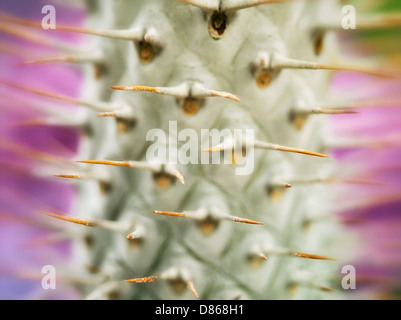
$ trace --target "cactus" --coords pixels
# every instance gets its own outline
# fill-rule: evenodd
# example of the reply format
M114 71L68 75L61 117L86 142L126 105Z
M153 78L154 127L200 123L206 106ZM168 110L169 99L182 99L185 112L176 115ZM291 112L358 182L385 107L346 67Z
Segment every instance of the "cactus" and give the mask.
M356 181L343 176L338 162L328 155L338 143L330 129L330 115L342 114L351 118L356 111L349 105L336 106L329 89L333 72L341 71L377 77L390 77L391 73L340 58L341 51L333 29L341 29L342 7L337 1L235 1L169 0L135 1L122 0L100 2L86 1L88 16L83 26L56 24L56 30L42 30L39 34L81 34L82 46L62 48L63 54L32 60L29 64L68 62L82 66L81 95L77 98L9 81L2 81L3 85L59 102L64 101L82 106L57 118L60 125L76 127L81 133L80 148L71 160L61 160L49 170L60 179L74 179L78 191L76 205L67 212L60 212L53 208L41 210L40 220L55 224L64 234L69 222L74 223L66 234L72 238L72 249L67 263L56 267L66 278L73 277L82 298L95 299L290 299L328 299L344 297L338 270L350 256L344 253L354 235L348 235L339 224L334 207L336 185ZM42 27L40 21L26 20L4 14L2 20L29 33ZM359 25L375 29L375 22L368 19Z

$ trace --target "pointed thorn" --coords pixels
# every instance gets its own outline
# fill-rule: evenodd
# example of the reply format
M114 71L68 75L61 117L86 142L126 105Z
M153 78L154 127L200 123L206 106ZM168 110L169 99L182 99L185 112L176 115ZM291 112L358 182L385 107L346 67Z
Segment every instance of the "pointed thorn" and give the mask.
M32 88L22 85L10 82L4 80L0 80L0 83L7 85L11 87L23 90L29 92L48 97L54 98L60 100L74 103L79 104L80 102L76 99L61 95L48 92L45 91Z
M262 259L264 260L268 260L268 257L262 252L260 252L258 256Z
M69 165L72 163L71 162L57 156L38 151L22 145L20 145L14 141L10 142L2 141L1 149L9 150L17 153L17 154L25 156L42 161L48 162L53 164L57 164L64 163Z
M66 221L87 226L93 227L93 224L89 221L81 219L73 218L56 214L52 213L44 212L40 211L40 213L57 219Z
M120 166L129 167L131 166L129 161L117 161L99 160L81 160L75 162L90 164L96 164L107 165Z
M54 30L69 32L78 33L103 37L117 39L128 40L132 40L136 41L141 39L143 35L143 31L142 28L137 29L133 30L97 30L85 28L66 26L57 24L57 28ZM18 18L13 16L1 13L0 16L1 20L2 20L20 25L37 28L43 28L42 23Z
M61 57L56 57L42 58L26 61L21 63L21 66L28 65L41 64L45 63L58 62L74 62L76 61L76 57L72 56L59 56Z
M78 174L57 174L53 176L61 178L78 179L81 179L81 176Z
M398 13L391 13L387 14L380 14L358 18L358 21L356 21L356 29L349 29L346 31L356 31L356 32L360 31L373 30L388 29L397 28L401 27L401 15ZM343 28L341 24L336 21L327 21L321 24L317 29L336 30L342 30Z
M153 210L155 211L151 211L154 213L164 215L179 217L186 217L186 214L185 213L173 212L167 211L163 211Z
M51 125L49 120L45 119L30 119L28 120L20 121L16 123L10 124L10 126L22 127L26 127L43 126L49 126Z
M158 87L140 86L111 86L110 88L115 90L132 91L146 91L150 92L159 93L160 91Z
M173 175L178 179L181 183L182 184L184 185L185 183L183 175L179 172L178 171L174 171Z
M196 298L198 298L198 294L196 290L192 281L187 281L186 283L188 288Z
M159 279L161 277L159 276L150 276L148 277L136 278L132 279L124 280L125 282L132 283L145 283L152 282Z
M117 112L104 112L103 113L99 113L98 112L97 117L118 117L118 116Z
M200 0L178 0L181 2L198 7L206 11L209 11L218 10L218 5L217 0L214 6L210 1Z
M358 111L342 109L325 109L317 108L319 109L312 110L311 113L314 114L325 114L329 115L346 114L356 114L360 113Z
M388 72L384 72L379 70L363 68L364 67L358 67L343 65L329 65L321 64L314 62L300 60L288 58L281 55L277 53L273 53L272 56L271 68L284 69L288 68L291 69L320 70L328 70L337 71L354 72L368 74L373 76L389 78L395 78L399 75L392 73Z
M323 180L325 181L323 182L336 182L353 184L357 184L376 185L382 185L385 183L375 180L361 179L353 178L355 179L347 178L328 178Z
M334 290L328 287L323 286L319 285L315 285L316 288L324 292L334 292Z
M78 63L76 64L83 63L90 63L94 64L103 62L103 56L96 52L90 52L86 53L82 53L70 55L58 56L48 57L30 60L22 63L20 65L24 66L25 65L40 64L57 62Z
M133 232L129 234L129 236L128 234L126 238L129 240L132 240L140 238L140 236L135 233L137 232Z
M198 7L206 11L227 11L231 10L236 11L242 9L248 8L264 4L275 3L280 3L292 1L293 0L247 0L233 1L232 3L228 2L229 3L223 2L220 9L219 5L220 1L215 1L203 0L178 0L181 2Z
M88 107L95 110L100 111L108 111L112 106L105 102L99 101L89 101L77 99L66 96L45 91L33 88L18 84L3 80L0 80L0 83L4 84L11 87L43 96L53 98L59 100L68 102Z
M229 216L229 220L236 222L251 224L262 225L264 224L261 222L249 219L236 217L234 216Z
M362 73L367 74L373 76L385 78L396 78L397 76L398 75L389 72L385 72L377 70L369 69L364 68L360 67L345 66L339 65L338 66L330 65L316 64L316 68L318 69L327 70L340 71L351 72Z
M225 150L224 149L222 145L219 145L214 147L202 149L201 151L204 152L212 152Z
M265 4L284 3L294 1L292 0L241 0L239 1L234 1L231 3L227 3L227 4L223 2L222 9L223 10L235 10L235 11L248 8Z
M297 153L314 156L326 158L330 158L327 155L307 150L303 149L288 147L275 144L267 143L263 142L255 141L255 148L269 149L287 152Z
M302 252L294 251L296 252L292 252L293 255L297 257L309 259L324 260L336 260L334 259L329 257L317 255L304 253Z
M239 102L240 100L240 98L236 96L235 95L230 93L217 91L213 90L210 91L210 96L213 97L220 97L230 99Z
M20 26L13 26L4 23L0 23L0 31L11 35L19 38L25 40L41 45L48 46L62 50L69 51L76 51L74 47L65 43L45 37L39 33L35 33L25 28L21 28ZM0 20L2 20L5 14L0 14Z
M320 157L329 158L327 155L311 151L297 148L294 148L282 146L277 146L276 150L288 152L297 153L314 156Z

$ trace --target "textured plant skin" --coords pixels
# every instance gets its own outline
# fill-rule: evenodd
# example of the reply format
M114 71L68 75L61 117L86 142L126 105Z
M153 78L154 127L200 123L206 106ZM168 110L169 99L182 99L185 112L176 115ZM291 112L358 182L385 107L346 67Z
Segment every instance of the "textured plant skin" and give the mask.
M78 218L69 221L87 226L72 226L73 250L69 265L62 267L64 273L74 277L82 297L93 299L235 299L330 299L343 297L338 269L349 258L348 243L332 209L332 180L342 179L337 161L322 156L329 153L333 137L329 131L327 114L309 114L328 98L331 70L311 70L309 61L331 67L342 63L337 51L337 42L332 33L325 34L322 52L319 37L314 28L334 16L341 17L341 6L335 1L301 1L267 4L231 11L223 11L227 20L226 30L216 40L216 30L210 30L215 10L205 11L194 5L177 1L116 1L99 4L88 1L88 28L95 30L133 30L126 40L93 35L85 36L85 50L98 59L84 65L84 82L79 104L90 105L83 111L85 131L76 160L83 161L75 167L57 171L57 175L80 175L77 206L68 212L46 212L45 219L60 218L59 214ZM236 175L236 165L188 164L170 164L158 171L129 166L125 161L147 161L146 153L151 144L146 135L153 129L162 129L168 134L172 121L177 121L177 130L194 129L201 138L201 129L253 129L257 141L295 148L285 152L256 147L254 155L254 171L249 175ZM176 96L155 93L154 87L171 88L185 83L195 92L195 84L224 94L202 98L193 97L186 91L178 90ZM207 141L198 139L199 160L207 145ZM106 165L105 160L120 161L119 166ZM143 86L128 91L120 86ZM177 138L170 136L167 147Z
M185 178L185 186L173 180L171 186L161 189L152 172L137 169L96 167L99 172L110 174L113 180L110 191L102 195L96 182L81 185L80 205L77 210L86 216L143 225L143 242L134 246L119 233L97 230L84 230L91 239L89 248L82 248L88 264L97 266L115 280L153 276L170 270L174 281L158 280L151 284L117 284L115 290L120 298L147 298L188 299L195 298L191 290L184 290L186 277L192 281L200 298L213 299L228 299L238 297L256 299L297 297L316 297L327 294L314 286L327 287L325 278L321 284L308 278L317 273L323 275L336 270L337 262L312 260L269 254L270 248L279 247L312 253L337 256L331 245L333 226L306 220L329 201L327 186L317 185L294 187L280 198L281 187L275 185L297 176L319 177L317 173L330 174L333 160L268 150L256 150L255 155L255 170L251 176L237 176L232 165L178 165L177 169ZM255 139L287 146L320 151L325 150L324 143L326 117L309 118L302 130L296 129L289 116L294 107L316 103L325 96L330 73L325 71L283 70L268 71L273 81L265 88L261 88L257 67L263 54L275 53L291 58L329 63L333 54L332 49L317 57L310 32L316 17L339 9L335 4L311 3L271 4L240 10L231 16L224 36L218 40L212 39L208 31L208 18L200 8L174 1L156 1L133 3L121 1L119 6L101 8L92 18L91 29L129 29L144 28L145 32L155 33L154 58L149 62L141 61L141 40L134 45L129 41L102 39L94 39L96 49L105 49L106 72L97 80L88 72L84 93L87 99L105 100L125 106L136 115L135 128L119 133L115 119L96 119L90 110L91 135L88 147L79 155L82 159L146 161L146 133L153 128L169 129L169 121L178 121L178 129L193 128L199 133L201 129L255 129ZM190 116L184 112L181 101L169 96L146 93L107 90L111 86L134 86L174 87L186 81L195 81L210 89L232 93L241 98L239 102L221 98L205 98L197 113ZM228 221L196 220L156 215L153 210L180 212L216 208L226 214L261 221L264 225L236 224ZM258 256L264 252L269 257L267 262ZM129 19L119 19L128 12L133 15ZM183 273L174 280L174 271ZM296 292L290 289L301 284ZM85 288L88 294L94 288Z

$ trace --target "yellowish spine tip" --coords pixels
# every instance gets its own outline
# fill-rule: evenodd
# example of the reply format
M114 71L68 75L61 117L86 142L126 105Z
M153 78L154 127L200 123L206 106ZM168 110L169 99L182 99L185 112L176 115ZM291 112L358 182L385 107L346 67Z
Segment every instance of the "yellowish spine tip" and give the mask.
M132 91L146 91L151 92L158 93L158 89L156 87L142 86L111 86L110 88L115 90Z
M153 210L155 211L151 211L154 213L164 215L179 217L186 217L186 214L185 213L173 212L167 211L163 211Z
M230 216L230 220L234 221L235 222L245 223L250 224L263 225L263 223L261 222L249 219L236 217L234 216Z
M398 76L397 75L393 73L370 69L356 67L348 66L339 66L341 65L335 66L329 65L317 64L316 67L318 69L329 70L340 71L351 72L362 73L373 76L385 78L395 78Z
M313 254L309 254L301 252L296 251L292 253L292 254L297 257L309 259L324 260L336 260L334 259L329 257L318 255Z
M268 260L268 257L262 252L260 252L258 256L263 260Z
M124 280L125 282L132 283L145 283L152 282L159 279L161 277L157 276L150 276L148 277L136 278L132 279Z
M239 102L240 100L241 99L233 94L224 92L223 92L212 90L210 92L210 96L213 97L220 97L230 99Z
M64 178L75 179L79 179L82 177L78 174L57 174L53 176L61 178Z
M41 211L40 213L57 219L66 221L71 222L77 224L93 227L93 225L90 221L76 218L68 217L52 213L44 212Z
M219 145L214 147L202 149L202 152L211 152L222 151L224 149L223 146Z
M101 112L103 113L99 113L98 112L97 117L118 117L118 116L117 112Z
M179 172L178 171L174 171L173 175L178 179L181 183L182 184L184 185L185 183L183 175Z
M196 290L192 281L187 281L186 283L188 288L192 293L195 297L198 297L198 294Z
M133 232L129 234L129 236L128 234L126 238L129 240L137 239L139 237L134 233L136 232Z
M294 148L283 146L276 146L275 149L281 151L297 153L302 154L314 156L320 157L329 158L329 156L324 154L307 150L304 149Z
M330 288L324 286L316 285L315 287L324 292L334 292L334 290Z
M341 109L315 109L317 110L313 110L312 113L317 114L338 115L336 114L358 114L359 112L353 110Z
M75 162L90 164L97 164L108 165L119 166L130 167L130 163L127 161L117 161L99 160L81 160Z
M72 56L63 56L61 57L53 57L36 59L23 62L22 65L38 64L56 62L75 62L76 60L76 58Z

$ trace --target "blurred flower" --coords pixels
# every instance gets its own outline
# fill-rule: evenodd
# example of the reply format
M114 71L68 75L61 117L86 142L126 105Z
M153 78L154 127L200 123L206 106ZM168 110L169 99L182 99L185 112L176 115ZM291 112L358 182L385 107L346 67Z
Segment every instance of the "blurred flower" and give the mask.
M38 211L47 208L67 212L73 203L75 191L71 185L59 183L56 179L50 179L43 172L50 160L53 166L58 158L68 159L74 155L79 145L79 132L74 128L69 127L28 124L33 119L47 119L43 109L46 104L55 110L65 108L65 104L39 98L34 95L3 85L0 88L0 108L2 115L0 119L0 240L0 299L31 299L44 298L47 292L41 288L41 270L44 265L55 263L69 254L69 247L66 242L54 243L45 246L34 245L34 241L45 240L50 234L51 229L42 225L38 217ZM30 32L17 36L10 34L10 26L0 20L0 79L3 80L74 97L80 95L81 74L78 69L60 65L21 66L21 62L35 58L40 54L44 55L55 54L58 50L24 38L30 36ZM8 1L1 1L0 12L31 19L42 19L41 9L47 3L40 1ZM60 23L71 24L81 24L84 18L83 8L64 7L58 13L57 18ZM76 35L66 34L62 41L72 44L79 43L80 37ZM68 298L73 293L60 291L53 298L61 297Z
M334 135L338 140L353 141L353 145L338 147L333 152L349 176L377 182L370 184L343 186L338 198L340 204L337 209L341 218L348 222L347 226L351 233L359 236L359 244L351 263L356 266L357 288L354 297L371 299L384 298L400 298L399 294L401 287L401 186L401 95L400 91L401 85L401 53L400 30L388 28L381 30L343 32L339 35L343 50L343 54L362 59L371 58L375 65L399 75L395 79L380 79L362 75L338 73L333 80L333 97L340 97L345 101L358 101L363 102L359 108L355 108L359 113L353 116L341 115L332 118L332 127ZM353 1L358 10L357 14L366 14L364 8L382 13L401 12L401 3L397 1Z

